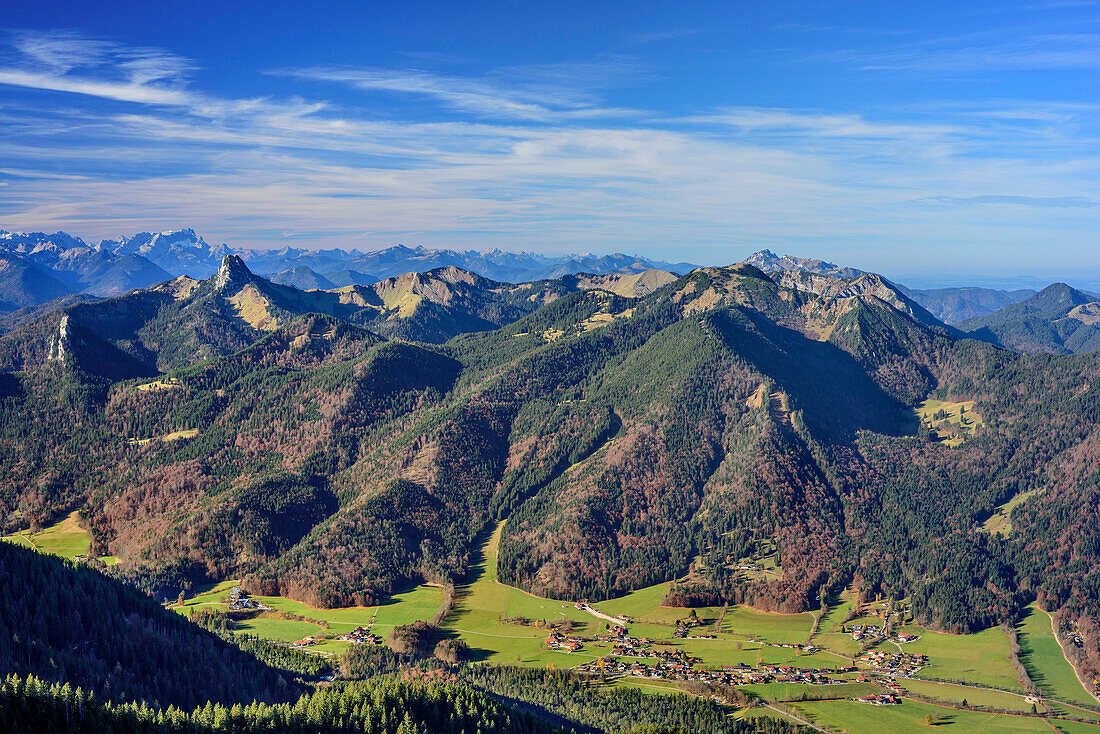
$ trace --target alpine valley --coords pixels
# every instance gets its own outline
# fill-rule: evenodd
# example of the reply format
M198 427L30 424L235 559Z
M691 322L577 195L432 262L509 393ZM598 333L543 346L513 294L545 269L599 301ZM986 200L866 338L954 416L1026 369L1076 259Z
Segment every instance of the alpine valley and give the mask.
M0 654L10 678L0 695L45 707L71 727L72 685L97 692L87 709L103 727L142 716L139 701L184 712L156 714L162 731L214 731L221 714L200 704L259 701L241 718L291 730L320 707L346 707L355 726L404 700L409 732L466 713L503 731L607 731L646 726L715 731L882 730L860 719L866 703L898 704L899 731L928 715L1063 727L1100 720L1100 534L1100 363L1079 330L1092 325L1090 296L1059 285L954 328L921 305L959 306L860 270L764 253L727 267L663 269L639 258L578 274L579 266L544 263L533 281L493 280L432 255L426 272L386 273L378 253L341 262L388 277L342 285L313 267L322 254L284 254L270 280L249 267L276 256L222 252L217 267L205 271L159 236L138 236L79 256L148 259L151 282L123 293L25 305L0 341L0 520L11 541L81 562L73 564L0 543L0 578L5 579L1 623L18 632ZM36 301L61 293L32 254L54 250L40 243L10 255ZM71 620L37 630L28 604L63 593ZM144 654L176 657L183 648L182 685L140 672ZM329 692L312 684L333 675L362 682ZM969 308L1001 301L969 290ZM1039 319L1081 327L1037 329Z

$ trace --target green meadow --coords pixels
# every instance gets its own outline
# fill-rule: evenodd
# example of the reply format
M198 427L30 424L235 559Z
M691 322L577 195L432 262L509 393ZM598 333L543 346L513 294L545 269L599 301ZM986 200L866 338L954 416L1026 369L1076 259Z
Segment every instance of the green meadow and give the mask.
M821 685L774 683L746 685L741 687L743 691L754 694L768 701L790 702L794 701L848 699L871 694L882 693L884 689L874 684L854 682L852 683Z
M257 617L232 623L233 630L280 642L293 642L308 636L315 636L320 634L324 631L317 625L305 622L286 620L262 615Z
M1010 644L1008 638L999 627L990 628L973 634L955 635L933 632L917 626L903 626L898 630L921 636L918 641L899 646L905 651L911 653L922 653L929 656L930 663L919 672L919 677L937 679L952 682L964 682L1024 692L1010 661ZM887 643L883 648L896 650L898 646Z
M89 535L78 523L76 510L68 516L36 533L26 531L3 537L2 539L21 544L49 554L72 560L78 555L89 555L91 544ZM100 556L99 559L108 565L112 565L118 560L113 556Z
M479 561L472 566L464 583L457 588L453 611L443 623L443 629L452 635L463 639L470 647L473 659L502 664L573 667L606 653L590 648L574 653L542 649L542 642L548 631L531 626L507 623L502 620L520 618L550 621L574 620L579 634L595 634L604 628L604 622L578 609L571 603L540 598L499 583L496 577L496 557L503 525L497 527L483 547Z
M1025 696L996 690L984 689L913 679L904 679L899 682L906 691L952 705L957 705L965 701L972 706L980 706L1024 712L1031 712L1032 704L1027 702Z
M1047 613L1033 605L1028 608L1028 614L1017 627L1018 642L1021 648L1020 659L1033 681L1044 695L1069 702L1096 707L1100 704L1084 689L1071 666L1066 660L1051 627L1051 618Z
M850 734L880 734L887 732L894 734L924 733L932 730L944 732L980 732L987 733L1006 732L1041 732L1048 734L1054 730L1044 719L1038 718L967 711L909 700L897 705L875 706L847 700L795 702L791 704L811 722L821 727ZM930 715L934 726L929 727L925 720Z

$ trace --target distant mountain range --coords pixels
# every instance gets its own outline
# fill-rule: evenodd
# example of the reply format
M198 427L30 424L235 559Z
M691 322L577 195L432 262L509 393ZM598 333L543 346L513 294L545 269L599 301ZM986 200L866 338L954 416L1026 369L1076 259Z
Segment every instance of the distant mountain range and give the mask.
M386 279L370 285L352 285L337 289L304 291L254 275L238 255L225 255L218 271L204 280L181 276L147 288L105 299L68 296L55 302L63 304L51 317L57 337L38 342L38 352L16 355L15 362L68 358L77 360L87 372L112 379L146 376L232 354L305 314L323 314L372 331L384 337L439 344L459 334L493 330L510 323L567 294L597 289L632 298L646 296L676 279L672 272L651 270L636 274L572 275L517 285L490 280L453 266ZM20 309L1 323L10 330L44 316L50 309L42 306Z
M514 283L553 279L572 273L638 273L655 268L681 274L696 267L688 263L671 263L622 254L601 255L575 254L552 257L531 253L488 252L443 250L398 245L373 252L334 249L317 251L289 248L278 250L233 249L224 244L210 245L192 229L155 233L144 232L91 245L69 233L17 233L0 231L0 312L38 305L68 294L112 295L162 282L184 275L200 280L218 271L226 255L238 255L253 273L269 274L274 282L303 289L368 285L412 272L421 272L455 266L492 280Z
M529 307L514 302L501 312L508 284L554 281L575 274L607 275L658 272L680 275L696 269L691 263L662 261L615 253L608 255L578 254L553 257L531 253L460 251L398 245L377 251L284 249L278 250L234 249L224 244L210 245L191 228L159 233L144 232L91 245L69 233L0 233L0 331L7 331L45 311L74 303L76 294L84 301L150 287L183 276L197 281L216 274L227 256L234 256L251 275L262 274L269 287L286 286L301 291L333 291L346 288L372 286L375 293L417 292L417 299L433 287L406 275L428 273L427 282L442 277L438 272L451 268L464 272L460 282L448 283L448 297L468 298L452 288L477 290L479 306L465 301L466 316L482 320L481 328L492 328L527 313L544 300L534 299ZM958 327L977 338L1022 351L1074 352L1100 349L1097 296L1059 284L1039 293L1029 289L1005 290L976 287L916 289L882 279L890 288L935 319ZM857 268L760 250L744 261L782 282L802 273L852 281L870 273ZM474 322L458 325L450 311L437 328L387 316L391 326L370 325L385 335L437 341L478 328ZM793 285L805 289L811 281L803 280ZM379 301L371 307L389 308ZM496 309L486 318L486 308Z

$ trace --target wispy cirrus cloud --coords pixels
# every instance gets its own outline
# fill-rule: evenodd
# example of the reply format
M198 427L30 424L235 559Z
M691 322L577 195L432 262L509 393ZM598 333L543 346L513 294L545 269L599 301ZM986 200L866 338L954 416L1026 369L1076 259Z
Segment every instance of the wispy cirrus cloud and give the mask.
M440 74L418 69L319 67L279 70L272 73L303 80L340 83L362 91L410 95L432 100L452 110L485 117L537 121L632 116L639 111L604 105L599 92L609 87L637 83L644 75L636 61L626 57L614 57L586 63L524 65L498 68L477 77Z
M882 50L844 49L817 55L818 60L852 65L866 71L905 71L941 74L963 74L1042 70L1100 69L1100 34L1079 32L1053 32L1049 33L1011 34L999 33L937 39L917 43L905 44Z
M548 250L693 248L714 254L714 262L731 261L755 246L827 242L869 247L886 240L923 248L953 241L960 231L1004 243L1025 242L1041 228L1072 227L1076 237L1097 228L1093 194L1099 181L1092 107L1008 99L956 105L828 111L777 106L719 105L690 115L650 114L608 103L619 89L659 81L658 73L629 56L602 56L586 62L502 67L470 73L460 60L439 71L382 67L314 67L280 72L294 96L220 97L192 81L193 62L170 54L56 33L14 43L0 63L0 223L7 229L70 229L94 238L127 230L191 225L243 247L284 244L290 232L299 246L381 246L408 240L437 246L536 247ZM7 101L3 86L36 92ZM89 95L103 101L93 106L80 104Z
M995 205L1026 206L1044 208L1092 208L1100 204L1097 200L1079 196L1057 196L1043 197L1016 195L982 195L965 197L957 196L945 196L933 197L931 201L950 204L973 205Z
M930 123L922 124L873 121L864 116L855 114L827 114L755 107L726 107L707 114L684 118L688 122L730 126L747 132L782 133L820 137L911 140L937 138L963 132L962 126Z

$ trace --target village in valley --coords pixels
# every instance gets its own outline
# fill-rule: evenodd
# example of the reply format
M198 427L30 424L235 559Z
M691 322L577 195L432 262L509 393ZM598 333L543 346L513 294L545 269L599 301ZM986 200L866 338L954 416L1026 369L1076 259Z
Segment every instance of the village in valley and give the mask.
M1018 649L1030 655L1022 667L1006 630L996 627L966 635L952 635L919 626L908 600L868 597L851 588L824 601L820 610L784 615L738 606L685 608L665 606L670 583L657 584L611 600L569 602L539 597L499 582L496 577L496 530L466 581L449 593L438 585L424 583L401 590L373 607L318 609L285 597L252 594L237 581L225 581L163 603L188 617L210 613L225 615L229 629L331 659L356 646L384 646L395 628L434 618L438 634L467 644L470 663L570 669L598 686L633 687L654 695L684 692L735 705L742 714L761 705L777 716L812 721L827 728L841 721L850 732L878 732L879 715L922 726L927 719L967 721L981 711L982 720L1018 722L1021 717L1057 716L1059 722L1100 722L1100 704L1083 681L1079 682L1062 652L1082 648L1081 633L1070 627L1060 629L1046 612L1032 604L1019 627ZM9 539L80 561L89 556L89 537L68 524ZM766 546L752 559L735 559L745 574L782 574L772 547ZM1019 670L1041 665L1040 689L1029 688ZM851 725L865 705L888 707L869 717L863 729Z
M606 630L594 634L577 632L578 622L549 624L549 632L541 641L540 650L585 656L583 662L563 666L606 682L655 681L670 683L703 683L719 686L757 686L769 684L791 684L813 686L841 686L854 683L875 683L884 691L854 696L851 700L877 705L898 704L904 691L895 679L912 677L928 664L928 655L905 653L900 646L921 639L905 631L887 635L882 624L841 625L842 634L856 642L891 643L897 650L867 647L851 659L811 643L752 640L758 647L789 651L793 659L821 654L833 656L832 664L806 665L793 663L765 662L716 665L709 662L705 653L687 653L680 641L714 641L717 650L729 637L713 630L721 625L708 625L692 610L649 637L630 633L634 620L627 614L608 615L585 601L573 603L572 608L604 623ZM356 645L382 645L385 638L372 631L375 615L367 623L330 636L312 635L281 643L293 648L312 649L332 641ZM275 608L249 595L238 586L233 586L225 598L227 611L242 613L277 612ZM518 617L507 622L540 628L547 624ZM888 604L877 611L885 619L899 612ZM654 625L642 625L653 631Z

